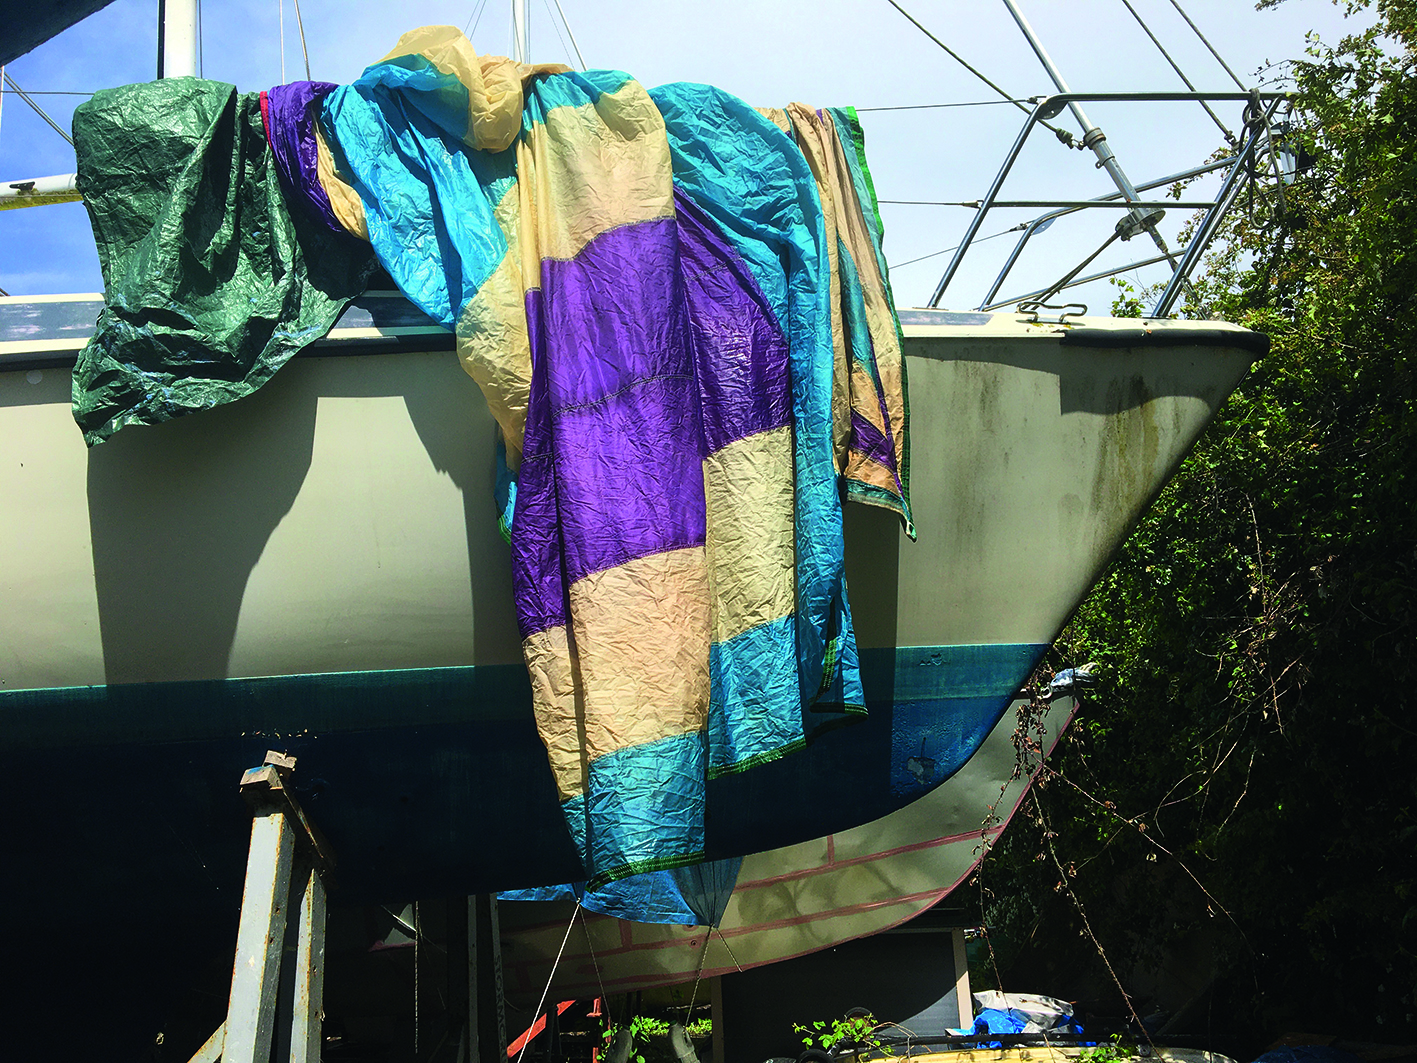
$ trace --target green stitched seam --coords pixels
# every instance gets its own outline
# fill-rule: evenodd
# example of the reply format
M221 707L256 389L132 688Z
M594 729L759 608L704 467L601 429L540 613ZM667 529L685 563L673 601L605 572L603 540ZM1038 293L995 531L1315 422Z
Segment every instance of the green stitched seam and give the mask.
M639 874L657 871L674 869L704 862L706 855L702 849L695 852L669 857L629 862L601 872L589 880L586 891L592 891L620 879Z
M777 760L788 754L806 747L806 738L802 737L777 749L761 752L726 765L710 766L707 771L707 778L712 779L731 774L736 774L754 767Z
M836 664L839 651L839 636L835 636L826 642L823 666L823 675L819 693L828 690L834 681Z
M882 252L879 261L886 294L902 355L901 377L902 397L902 458L899 473L905 510L902 514L905 521L908 535L914 542L916 535L911 514L909 489L910 477L910 438L909 434L910 412L908 377L905 365L903 331L900 324L886 262ZM878 235L884 248L884 226L880 215L878 198L864 148L864 133L860 127L858 115L854 107L841 108L851 117L851 137L869 196L871 209L876 220Z

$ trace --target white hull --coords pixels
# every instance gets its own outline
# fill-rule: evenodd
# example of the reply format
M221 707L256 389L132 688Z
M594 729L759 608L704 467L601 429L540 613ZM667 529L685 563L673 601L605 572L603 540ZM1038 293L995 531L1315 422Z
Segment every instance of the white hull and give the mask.
M450 352L297 358L259 393L238 403L154 428L130 428L89 453L68 413L69 375L63 369L0 371L0 496L6 500L0 540L0 691L91 685L520 663L506 548L497 531L492 498L494 429L484 403ZM939 325L912 323L931 315L905 313L913 440L912 489L919 543L905 541L888 515L848 505L849 579L862 647L1048 643L1250 362L1246 349L1217 345L1214 324L1156 323L1152 333L1199 333L1202 346L1060 347L1058 328L1025 325L1008 315L936 315ZM1139 333L1133 321L1084 320L1088 332ZM0 343L0 370L24 342Z

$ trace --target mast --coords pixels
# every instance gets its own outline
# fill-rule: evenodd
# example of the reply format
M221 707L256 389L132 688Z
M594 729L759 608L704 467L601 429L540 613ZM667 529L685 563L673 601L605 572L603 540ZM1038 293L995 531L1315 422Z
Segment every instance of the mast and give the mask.
M200 0L159 0L158 55L158 79L198 75L198 10Z
M1102 130L1090 121L1079 103L1071 101L1068 105L1083 131L1082 144L1093 151L1098 160L1098 165L1106 170L1125 200L1135 202L1140 200L1138 193L1113 154ZM1070 89L1033 29L1019 8L1016 0L1003 0L1014 19L1060 93L1071 93ZM1161 208L1135 208L1117 227L1124 240L1143 231L1149 231L1162 250L1167 251L1155 230L1155 225L1165 213Z
M527 0L512 0L513 39L513 60L520 63L529 62L529 16Z

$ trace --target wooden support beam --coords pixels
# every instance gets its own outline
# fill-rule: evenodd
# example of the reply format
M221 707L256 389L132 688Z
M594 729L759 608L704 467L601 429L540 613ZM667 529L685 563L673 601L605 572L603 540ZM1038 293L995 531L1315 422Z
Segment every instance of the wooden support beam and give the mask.
M226 1034L222 1057L224 1063L269 1063L275 1024L276 1000L286 924L295 837L282 807L272 801L254 816L226 1025Z
M224 1021L191 1058L190 1063L216 1063L221 1059L224 1045L225 1024Z
M295 917L297 921L293 995L291 1021L290 1063L320 1063L322 1042L323 976L325 945L326 905L325 887L313 861L301 860L301 877L295 883L299 893Z
M272 1047L280 1063L317 1063L321 1060L326 914L326 889L323 876L335 861L331 851L284 785L295 766L295 757L268 750L264 763L243 773L240 788L252 810L252 830L226 1020L192 1058L191 1063L272 1063Z
M956 977L956 992L959 1020L956 1028L973 1028L973 1005L970 986L965 931L960 928L952 928L952 935L954 966Z

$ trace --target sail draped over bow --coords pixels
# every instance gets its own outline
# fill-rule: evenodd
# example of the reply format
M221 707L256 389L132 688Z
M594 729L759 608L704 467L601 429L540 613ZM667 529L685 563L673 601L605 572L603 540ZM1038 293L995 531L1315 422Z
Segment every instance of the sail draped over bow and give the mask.
M281 191L297 231L276 244L284 259L268 270L294 291L328 292L317 320L293 316L298 332L239 384L194 402L210 405L252 392L295 350L322 335L368 274L369 249L406 297L456 335L457 354L489 403L505 447L498 506L511 549L516 609L538 725L591 892L617 883L603 904L665 920L704 908L669 871L701 863L706 852L705 782L790 754L822 729L863 716L865 703L844 571L841 501L851 497L897 511L909 532L907 409L899 329L880 252L880 225L855 112L794 106L764 113L709 85L676 84L648 90L621 71L580 72L480 56L454 27L416 29L352 84L298 83L236 100L244 140L227 150L194 121L188 140L208 139L183 170L148 189L154 219L199 206L201 175L228 165L236 202ZM127 301L135 321L156 321L184 308L180 253L146 257L174 286L137 276ZM189 331L199 338L214 304L249 332L251 264L240 258L237 276L208 283ZM164 381L144 363L127 372L144 418L85 408L86 423L166 420L171 394L142 394L143 380ZM323 281L314 251L358 271L340 288ZM88 124L125 103L125 122L141 120L126 96L98 94ZM84 161L99 142L79 143L86 195L107 171ZM121 364L124 346L101 328L94 347ZM79 365L75 391L101 385Z
M323 119L341 180L358 192L368 236L381 263L415 304L457 333L459 353L499 422L517 484L510 528L517 611L540 729L590 885L695 863L705 855L704 781L799 749L817 728L865 711L844 575L839 479L892 499L908 515L895 440L905 438L897 328L860 200L855 118L793 107L790 124L825 160L818 165L772 120L716 88L672 84L649 92L623 72L522 69L520 131L504 152L470 146L479 121L478 57L452 27L409 33L390 56L326 98ZM874 295L865 292L860 274L876 278Z

